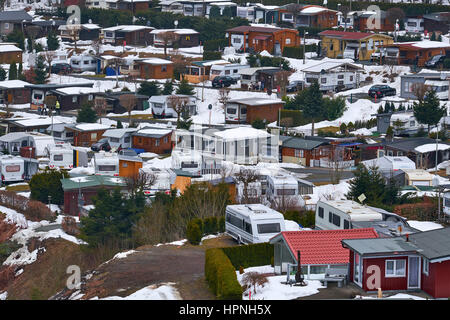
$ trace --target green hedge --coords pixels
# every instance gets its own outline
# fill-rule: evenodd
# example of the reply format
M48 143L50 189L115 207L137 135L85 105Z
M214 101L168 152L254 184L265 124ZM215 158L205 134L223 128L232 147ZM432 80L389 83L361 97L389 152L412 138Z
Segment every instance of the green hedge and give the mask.
M235 269L230 260L221 248L206 249L205 260L205 277L210 288L216 296L218 298L224 300L242 300L242 288L238 281Z
M289 126L299 126L307 124L311 122L308 119L304 118L301 111L299 110L281 110L280 113L280 119L282 120L286 118L290 118L293 120L292 121Z
M233 265L236 271L241 266L245 268L257 266L267 265L271 265L271 259L274 254L274 248L273 244L265 243L259 243L261 244L240 245L242 246L230 247L222 248L224 252L227 256Z
M223 57L222 56L221 52L217 51L204 51L203 54L203 60L219 60Z
M283 50L283 56L286 57L291 58L302 59L303 57L303 45L299 46L301 47L285 47ZM310 45L305 45L305 48L306 52L317 52L317 45L315 44L308 44Z
M223 49L224 47L228 47L229 43L228 39L226 38L224 39L220 39L208 40L204 42L203 46L203 50L206 51L219 51Z

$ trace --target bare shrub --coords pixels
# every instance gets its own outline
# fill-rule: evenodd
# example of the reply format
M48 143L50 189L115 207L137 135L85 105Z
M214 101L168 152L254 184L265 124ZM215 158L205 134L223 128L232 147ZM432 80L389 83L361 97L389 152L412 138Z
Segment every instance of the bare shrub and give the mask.
M62 223L62 228L67 234L75 236L79 235L80 232L75 219L71 217L64 217Z
M247 289L251 288L253 285L253 290L255 294L256 292L256 288L257 286L262 287L268 282L267 277L263 274L256 272L247 272L249 273L245 273L242 280L244 285Z

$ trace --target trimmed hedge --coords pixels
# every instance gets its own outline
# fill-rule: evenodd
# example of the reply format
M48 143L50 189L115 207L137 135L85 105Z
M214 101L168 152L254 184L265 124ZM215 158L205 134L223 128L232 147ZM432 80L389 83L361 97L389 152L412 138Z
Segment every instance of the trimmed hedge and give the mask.
M286 57L291 58L302 59L303 57L303 45L299 46L301 47L285 47L283 50L283 56ZM317 45L315 44L308 44L310 45L305 45L305 48L306 52L317 52Z
M230 260L221 248L206 249L205 260L205 277L210 288L216 296L218 298L224 300L242 300L242 288L238 281L235 269Z
M222 56L221 52L217 51L204 51L203 54L203 60L218 60L222 58Z
M299 126L307 124L311 122L307 119L303 117L302 111L298 110L286 110L284 109L280 111L280 119L282 120L288 118L292 119L292 122L289 123L290 126Z
M273 244L265 243L259 243L261 244L240 245L242 246L230 247L222 248L222 249L231 262L235 269L238 270L241 266L245 268L256 266L269 265L271 264L271 260L274 254L274 248Z

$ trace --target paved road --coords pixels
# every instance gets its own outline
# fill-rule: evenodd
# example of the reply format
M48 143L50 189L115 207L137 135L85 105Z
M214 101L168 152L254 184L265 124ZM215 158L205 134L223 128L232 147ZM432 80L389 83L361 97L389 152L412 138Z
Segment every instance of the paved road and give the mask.
M296 176L300 178L308 181L314 183L330 182L331 176L331 169L327 168L284 168L288 171L296 174ZM354 177L353 172L345 170L341 172L341 180L350 179Z

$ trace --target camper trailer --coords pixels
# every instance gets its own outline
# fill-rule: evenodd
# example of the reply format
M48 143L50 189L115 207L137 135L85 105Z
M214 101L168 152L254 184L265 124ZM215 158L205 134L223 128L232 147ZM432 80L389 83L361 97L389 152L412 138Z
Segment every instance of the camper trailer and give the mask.
M383 221L383 214L371 208L350 200L333 200L325 201L319 200L316 206L315 225L315 229L326 230L352 229L352 222Z
M168 169L164 169L148 167L144 167L139 170L144 173L150 174L155 176L155 182L148 190L144 190L144 194L150 197L154 197L156 193L161 192L168 194L170 193L172 184L174 183L176 178L176 174L172 170Z
M119 159L117 154L108 152L101 151L94 155L95 175L100 175L119 176Z
M96 71L97 69L97 59L93 57L85 55L80 55L78 56L72 56L70 60L70 65L72 68L74 72Z
M9 155L5 155L0 157L0 167L1 179L2 183L19 182L24 180L24 161L21 157L17 157Z
M236 80L240 80L241 76L239 73L239 70L251 67L248 65L243 65L235 63L231 64L219 65L213 65L210 70L210 80L212 81L215 77L220 76L229 76L235 79Z
M290 175L286 174L277 174L275 175L268 175L267 178L267 193L266 191L267 199L271 202L275 202L279 203L283 201L288 201L292 206L298 205L302 205L302 199L299 195L298 188L298 183L297 179Z
M177 114L175 110L170 106L168 99L171 96L165 95L159 96L153 96L148 100L152 113L155 118L177 118ZM175 95L178 97L187 99L189 101L186 106L190 116L198 114L197 113L196 97L192 96L182 95Z
M182 151L174 150L172 153L172 169L178 169L189 172L195 175L201 175L202 162L202 158L199 152L190 150Z
M73 150L70 144L60 143L48 145L46 149L47 151L47 156L49 159L49 165L48 163L49 168L72 169L73 167Z
M268 242L272 237L285 230L285 225L284 218L282 214L268 207L261 204L248 204L246 205L229 205L226 207L225 226L225 232L240 243L248 244L255 243L261 243Z

